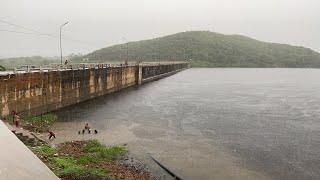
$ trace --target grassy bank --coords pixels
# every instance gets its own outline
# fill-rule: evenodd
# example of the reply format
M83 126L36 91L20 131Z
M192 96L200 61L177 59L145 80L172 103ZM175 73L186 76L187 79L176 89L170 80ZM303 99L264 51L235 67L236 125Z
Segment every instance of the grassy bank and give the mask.
M29 147L59 178L68 180L70 179L74 180L101 179L152 179L148 173L141 171L122 165L118 163L119 158L123 156L127 153L127 149L122 146L117 146L107 147L103 145L96 140L91 140L87 141L77 141L69 142L61 144L55 149L45 145L33 147Z
M47 132L50 128L51 125L59 119L58 116L52 113L48 113L44 114L20 119L20 126L24 127L23 128L33 132ZM13 117L11 116L10 115L7 119L7 120L10 124L15 125L13 122Z
M42 132L47 132L52 124L56 121L58 120L58 116L52 113L48 113L46 114L40 115L27 118L23 119L22 120L22 126L26 129L31 130L29 131Z

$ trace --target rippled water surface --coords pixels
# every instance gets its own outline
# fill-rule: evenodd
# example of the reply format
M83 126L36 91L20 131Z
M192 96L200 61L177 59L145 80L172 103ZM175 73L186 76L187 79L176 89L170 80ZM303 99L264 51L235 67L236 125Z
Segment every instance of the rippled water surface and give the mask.
M62 109L57 112L63 119L52 127L60 136L54 141L97 138L106 144L122 144L127 143L129 149L140 157L143 162L150 163L145 153L151 154L172 170L187 179L320 179L320 70L314 69L194 69L186 70L175 75L147 84L129 89ZM85 123L89 123L93 129L99 129L99 135L78 135L77 131L82 129Z

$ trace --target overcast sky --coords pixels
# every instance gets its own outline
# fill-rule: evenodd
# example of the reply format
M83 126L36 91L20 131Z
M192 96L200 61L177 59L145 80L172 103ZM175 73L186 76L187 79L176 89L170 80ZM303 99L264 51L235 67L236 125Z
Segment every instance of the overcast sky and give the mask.
M225 34L239 34L251 37L262 41L283 43L308 47L320 52L320 0L0 0L0 58L9 57L38 55L45 56L59 56L59 26L66 22L70 22L62 28L62 34L72 40L63 39L62 43L64 54L77 53L87 53L108 46L125 42L122 37L132 41L148 39L184 31L199 30L208 30ZM51 35L36 35L34 31L29 31L13 25L6 24L6 22Z

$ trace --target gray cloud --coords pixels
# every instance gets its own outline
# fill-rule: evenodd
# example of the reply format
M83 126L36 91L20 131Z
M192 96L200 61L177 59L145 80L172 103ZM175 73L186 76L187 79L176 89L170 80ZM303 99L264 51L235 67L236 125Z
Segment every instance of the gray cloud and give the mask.
M58 35L60 25L67 21L70 23L63 28L64 35L80 41L63 40L64 54L77 53L87 53L100 48L124 42L120 37L125 37L130 40L140 40L158 37L182 31L197 30L208 30L226 34L239 34L248 36L262 41L284 43L305 46L320 51L320 39L318 34L320 30L320 10L320 1L316 0L89 0L1 0L0 13L0 19L6 21L43 32ZM15 33L6 31L31 32L0 22L0 57L40 55L47 56L59 56L59 39L41 35Z

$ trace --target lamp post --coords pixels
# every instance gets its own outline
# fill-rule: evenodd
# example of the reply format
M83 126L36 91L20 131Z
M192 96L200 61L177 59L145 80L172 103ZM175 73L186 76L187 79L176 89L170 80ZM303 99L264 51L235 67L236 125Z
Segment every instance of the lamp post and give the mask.
M128 48L129 42L126 38L122 37L122 39L123 39L127 42L126 45L126 62L128 62Z
M68 22L64 23L64 24L60 26L60 45L61 59L61 65L62 63L62 47L61 34L61 28L65 25L69 23Z

